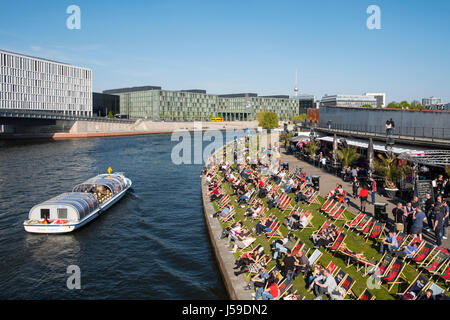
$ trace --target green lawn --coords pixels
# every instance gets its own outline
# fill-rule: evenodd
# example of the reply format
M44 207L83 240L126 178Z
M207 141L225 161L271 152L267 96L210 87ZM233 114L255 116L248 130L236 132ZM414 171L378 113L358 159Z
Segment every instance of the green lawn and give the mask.
M323 254L319 261L326 267L331 260L350 275L356 281L352 289L353 293L358 297L366 287L368 277L357 271L355 266L347 267L343 256L338 253L333 254L321 248ZM345 243L349 249L358 253L364 252L366 258L374 258L378 260L382 257L378 252L379 245L371 240L366 241L361 235L355 231L344 229L346 235ZM326 216L319 212L320 204L312 204L310 205L300 205L300 207L311 211L313 215L312 222L315 228L308 228L301 231L292 232L304 243L310 248L314 248L309 236L314 232L327 220ZM409 284L405 283L399 285L395 285L390 293L386 288L384 283L380 289L374 289L368 290L379 300L391 300L396 298L396 293L404 291ZM244 220L244 213L246 209L239 207L235 201L237 196L231 197L231 202L234 206L236 211L235 217L235 221L243 221L245 227L250 230L259 222L250 219ZM306 299L313 299L315 295L307 292L305 280L301 273L294 281L293 288L306 297ZM265 248L264 253L271 255L270 244L274 239L268 240L264 234L261 234L254 243L254 247L260 244ZM403 275L409 283L417 276L419 271L416 270L414 264L410 264L404 270ZM269 211L265 211L265 217L272 213L278 218L281 224L290 211L283 214L278 209L274 208ZM341 220L337 221L328 219L333 223L342 229L345 222ZM232 191L227 182L222 184L227 193L231 195ZM282 224L280 230L285 237L290 231ZM345 210L345 215L349 220L355 216L351 213ZM271 261L268 266L268 270L275 265L275 261ZM289 194L292 200L292 204L295 205L294 194ZM225 223L221 222L223 227L231 225L232 222ZM219 210L216 202L213 202L214 210ZM262 199L267 209L267 198ZM326 199L320 198L319 200L322 204ZM240 254L235 252L235 257L239 258ZM441 283L441 287L446 287Z

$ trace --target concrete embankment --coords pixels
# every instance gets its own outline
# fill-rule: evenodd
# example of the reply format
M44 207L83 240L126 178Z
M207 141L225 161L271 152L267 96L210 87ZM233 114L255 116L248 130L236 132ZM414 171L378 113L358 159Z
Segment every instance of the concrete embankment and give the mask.
M75 139L97 137L123 136L157 134L171 133L177 131L194 131L194 129L209 130L242 129L248 128L253 129L257 129L257 121L215 122L157 122L138 120L133 123L107 122L93 121L79 121L67 122L57 121L55 126L32 127L20 128L16 131L7 131L4 133L0 133L0 139Z
M243 275L236 277L233 270L235 259L233 253L230 251L227 238L223 239L219 239L222 232L222 228L217 218L213 218L214 208L208 197L208 190L204 177L202 180L202 195L204 214L207 227L211 242L224 282L231 300L252 300L251 291L242 288L246 285L246 281Z

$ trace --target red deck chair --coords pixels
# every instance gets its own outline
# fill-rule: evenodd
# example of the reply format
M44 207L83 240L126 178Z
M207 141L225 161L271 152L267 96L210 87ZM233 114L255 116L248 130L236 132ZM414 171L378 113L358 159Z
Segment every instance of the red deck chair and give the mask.
M330 245L326 247L330 251L334 254L336 252L337 252L340 247L343 243L346 237L346 235L341 231L337 236L334 242Z
M396 259L392 265L386 276L382 277L381 281L386 283L389 286L388 291L390 292L395 284L399 284L405 281L398 281L401 279L402 273L406 265L401 259Z
M431 274L434 275L440 272L440 271L445 265L449 258L449 257L446 253L442 251L437 249L435 254L426 266L422 267Z
M449 283L450 281L450 261L447 261L446 267L445 265L443 269L443 270L444 271L439 274L437 274L439 278L443 280L447 283Z
M365 213L361 212L354 218L354 219L349 222L344 224L344 228L345 227L349 229L355 228L357 225L362 219L365 215Z
M347 220L344 215L345 210L345 206L344 205L340 205L340 206L336 212L335 212L333 216L329 216L334 220L343 220L347 221Z
M331 199L327 199L329 200L326 200L319 210L319 211L323 211L331 204L332 200Z
M321 227L314 233L313 234L315 235L319 235L326 229L330 226L331 226L331 223L329 221L325 221Z
M292 209L293 209L293 206L291 204L291 200L289 196L287 194L283 193L283 200L280 199L280 203L279 208L282 213L287 210Z
M338 266L337 265L332 262L334 261L330 261L327 267L325 268L328 269L331 274L334 275L334 274L338 268Z
M424 242L424 244L420 247L422 248L418 248L417 253L408 261L411 262L415 262L418 267L421 267L426 261L430 256L434 255L434 246L428 242Z
M355 282L355 281L350 275L346 275L348 276L343 280L339 286L345 290L345 294L343 295L342 299L345 299L346 296L350 294L350 295L355 296L352 291L352 287L354 286Z
M354 229L354 230L359 231L359 232L363 230L367 224L369 224L372 219L370 216L366 215L360 220L360 221Z
M377 298L367 289L365 289L358 298L358 300L374 300Z
M379 222L375 222L372 227L370 231L367 235L366 238L366 242L370 239L375 240L375 241L380 239L383 235L384 233L384 229L385 225L383 223Z
M333 200L329 200L329 203L325 206L324 206L323 210L321 210L322 213L326 213L330 211L333 207L335 207L338 203Z
M361 231L362 235L365 237L369 235L371 230L372 230L373 225L374 227L375 222L372 218L367 225L366 223L366 225Z

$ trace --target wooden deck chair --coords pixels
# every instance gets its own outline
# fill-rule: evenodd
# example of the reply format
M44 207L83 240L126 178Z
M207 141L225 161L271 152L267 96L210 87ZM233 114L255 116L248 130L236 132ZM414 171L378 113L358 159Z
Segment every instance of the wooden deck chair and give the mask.
M361 231L360 231L363 236L365 237L369 235L371 230L375 223L375 220L373 219L371 219Z
M354 287L355 281L348 273L346 278L340 283L339 287L343 288L345 290L345 294L342 297L343 300L344 298L345 300L346 296L350 295L354 297L356 297L352 290L353 285Z
M273 227L269 233L266 233L266 235L269 240L273 238L283 238L283 236L280 231L279 228L280 228L280 224L277 220L277 223Z
M279 300L284 296L292 289L293 285L293 281L291 280L289 281L285 278L282 282L278 284L279 293L275 300Z
M365 272L364 275L366 275L370 273L376 272L379 277L385 277L388 273L390 271L391 267L395 261L395 259L392 255L385 253L382 257L378 263L374 264L375 260L370 261L375 265L369 266Z
M322 232L326 229L331 226L331 222L327 221L325 221L319 229L314 233L311 235L318 235L322 234Z
M339 203L334 201L332 201L330 205L322 212L327 215L331 215L332 213L334 214L336 208L338 207Z
M447 261L447 264L442 268L442 272L440 272L440 273L436 275L447 284L450 283L450 261Z
M300 294L299 294L297 290L296 289L293 293L286 295L287 296L283 299L285 300L305 300L305 296L304 296ZM296 299L292 299L291 296L296 296ZM289 296L289 299L288 298Z
M436 250L436 254L431 258L427 265L422 265L422 268L426 271L432 275L439 273L441 269L445 266L449 258L449 256L444 252L440 250Z
M406 242L408 238L408 235L406 233L402 232L398 232L396 235L397 242L398 244L398 248L404 247L403 246Z
M264 205L261 206L257 209L259 210L256 210L255 214L249 217L253 220L256 220L262 218L260 217L264 216L264 213L265 209L266 209Z
M325 210L331 203L332 201L331 199L327 199L322 205L319 209L320 212L321 210L321 212Z
M338 203L331 199L326 201L329 203L318 211L321 211L319 212L325 213L329 212L334 207L338 205Z
M444 293L444 289L439 286L433 282L430 282L428 286L425 291L428 290L432 290L433 292L433 296L435 296Z
M339 249L342 244L343 244L346 237L346 235L341 230L337 236L335 240L332 244L327 245L326 248L327 249L334 254L334 253L338 252Z
M377 241L378 240L384 235L384 231L385 225L382 223L377 221L377 222L374 223L370 231L366 236L366 242L370 239Z
M284 246L284 247L288 249L292 252L297 246L300 241L300 239L296 236L292 236Z
M323 254L320 250L316 249L315 250L310 256L309 258L308 256L309 264L311 267Z
M219 220L223 222L227 222L234 221L235 209L233 205L232 207L227 215L228 216L222 217L219 216Z
M317 192L315 192L305 201L309 204L317 203L315 204L320 204L319 199L318 201L319 192L315 191Z
M338 287L344 281L348 274L342 269L338 269L334 277L337 285Z
M230 201L230 197L228 195L224 195L217 203L220 209L224 208Z
M370 292L367 288L366 288L357 299L358 300L374 300L377 298L371 293Z
M430 243L423 241L423 243L416 253L411 259L407 259L407 263L412 262L416 264L417 268L419 268L427 261L429 257L433 257L435 254L435 250L434 246Z
M336 212L335 212L333 216L330 216L331 219L336 220L342 220L347 221L346 217L345 219L345 213L344 215L345 209L346 207L344 205L340 205L340 206Z
M305 217L307 218L308 222L308 224L300 230L300 232L305 229L310 228L314 228L314 223L313 225L312 220L313 216L311 211L307 211L306 213L305 211Z
M355 267L358 272L364 268L365 270L365 274L363 275L367 275L369 266L370 267L376 267L377 263L373 261L369 260L365 257L364 253L357 253L351 250L347 247L345 243L341 243L343 244L339 247L338 252L346 258L346 263L347 267L353 266L355 263L356 265Z
M230 234L231 239L235 241L234 242L237 247L237 251L241 253L245 250L248 249L253 250L253 244L255 240L256 242L256 238L251 238L254 240L246 242L239 240L239 239L236 235L232 234Z
M328 269L331 274L334 275L337 270L338 270L338 266L332 261L330 261L326 268L327 269Z
M359 232L363 230L366 226L372 219L373 218L368 215L364 215L364 216L357 225L354 229L355 230Z
M389 270L385 276L381 278L381 281L386 283L389 287L388 286L388 291L390 292L395 284L398 284L406 281L402 278L402 274L404 269L406 265L402 260L397 258L391 266L390 270ZM399 280L403 280L404 281L399 281Z
M283 212L290 209L293 209L293 207L291 203L291 199L287 194L283 193L284 198L282 199L284 200L280 200L280 203L278 207L281 212L281 213L285 213Z
M354 219L344 224L344 228L345 227L349 229L355 228L357 225L365 215L365 213L361 212L354 218Z
M405 294L409 293L413 293L414 297L410 300L415 300L423 293L424 289L428 284L429 280L425 278L422 274L423 273L419 273L416 277L410 284L407 289L402 292L397 294L400 298L404 296Z

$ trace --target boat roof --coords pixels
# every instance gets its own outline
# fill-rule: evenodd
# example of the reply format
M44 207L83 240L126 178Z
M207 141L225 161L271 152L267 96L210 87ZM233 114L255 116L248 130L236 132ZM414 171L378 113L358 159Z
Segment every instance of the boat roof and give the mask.
M112 191L116 193L126 188L127 184L125 180L118 175L116 174L103 174L99 175L89 179L82 183L74 187L73 191L75 191L79 190L79 187L86 186L90 186L103 185L107 187Z
M80 219L84 217L91 212L98 208L98 203L97 199L94 195L90 193L78 192L73 192L71 193L64 193L59 195L44 202L39 204L31 209L32 212L34 208L42 206L50 206L57 207L70 206L76 209L79 213Z

